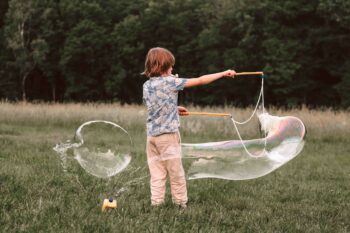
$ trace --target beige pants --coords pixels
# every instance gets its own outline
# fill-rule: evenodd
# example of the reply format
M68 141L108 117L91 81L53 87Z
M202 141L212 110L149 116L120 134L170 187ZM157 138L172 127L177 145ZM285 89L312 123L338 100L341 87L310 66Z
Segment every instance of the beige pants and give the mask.
M151 195L151 201L152 205L163 204L166 190L166 182L167 176L169 174L172 199L175 204L182 205L187 204L187 190L184 170L182 164L180 138L179 132L174 133L169 133L160 135L155 137L151 136L147 136L147 159L151 177L150 181Z

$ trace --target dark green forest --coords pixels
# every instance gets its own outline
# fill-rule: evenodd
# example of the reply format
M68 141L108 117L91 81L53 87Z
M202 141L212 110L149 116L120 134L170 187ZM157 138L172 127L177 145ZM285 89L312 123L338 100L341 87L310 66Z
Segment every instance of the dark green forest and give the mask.
M237 72L248 71L264 71L267 76L265 83L266 104L282 107L296 107L300 106L317 107L350 108L350 0L164 0L160 1L148 0L0 0L0 99L15 101L24 100L28 101L89 102L101 102L142 103L142 85L147 78L139 74L143 71L146 53L150 48L158 46L165 47L174 53L176 60L174 72L185 78L197 77L204 74L234 68ZM242 107L255 104L260 88L260 77L241 77L231 81L221 80L208 86L195 88L181 93L180 98L181 103L201 105L233 105Z

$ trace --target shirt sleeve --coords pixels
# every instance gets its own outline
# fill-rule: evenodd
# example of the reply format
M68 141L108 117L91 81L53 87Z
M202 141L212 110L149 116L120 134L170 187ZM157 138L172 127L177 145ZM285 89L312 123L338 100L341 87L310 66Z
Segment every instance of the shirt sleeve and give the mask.
M184 89L185 85L186 85L187 79L182 78L168 77L171 90L176 91L180 91Z

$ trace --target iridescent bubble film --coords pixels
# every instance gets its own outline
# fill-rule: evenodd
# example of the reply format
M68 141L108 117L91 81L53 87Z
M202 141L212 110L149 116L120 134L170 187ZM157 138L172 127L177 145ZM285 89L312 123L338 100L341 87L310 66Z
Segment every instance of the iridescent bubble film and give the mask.
M235 140L190 144L192 143L182 143L182 150L184 162L192 161L185 168L188 179L211 178L217 178L231 180L244 180L257 178L268 174L280 167L298 155L301 151L304 145L304 139L306 132L304 124L300 119L291 116L281 117L273 116L266 113L258 115L262 130L266 131L266 137L257 139L247 140Z

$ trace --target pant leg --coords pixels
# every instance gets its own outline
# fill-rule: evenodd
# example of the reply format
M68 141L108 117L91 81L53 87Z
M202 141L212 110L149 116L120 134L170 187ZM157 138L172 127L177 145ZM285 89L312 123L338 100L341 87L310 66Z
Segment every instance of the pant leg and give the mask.
M150 136L147 140L147 157L148 165L150 173L150 177L151 201L152 205L158 205L164 203L165 194L166 188L166 182L167 172L165 164L165 162L160 160L160 156L159 151L158 151L154 142L154 138Z
M176 159L166 160L166 162L167 170L169 174L172 197L173 203L180 205L184 205L186 204L188 200L187 193L186 180L184 171L181 158L174 158Z
M182 163L181 148L181 139L180 134L181 133L177 132L172 135L173 139L171 140L177 148L176 150L177 156L174 158L166 161L167 170L169 175L170 181L171 190L173 203L180 205L184 205L188 202L187 192L186 179L185 174Z

